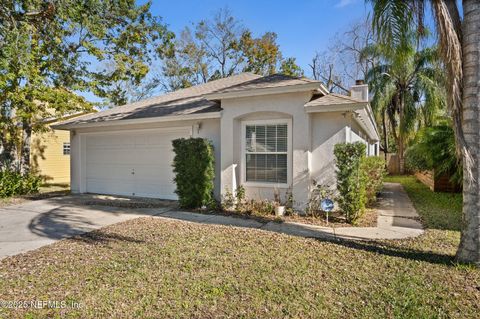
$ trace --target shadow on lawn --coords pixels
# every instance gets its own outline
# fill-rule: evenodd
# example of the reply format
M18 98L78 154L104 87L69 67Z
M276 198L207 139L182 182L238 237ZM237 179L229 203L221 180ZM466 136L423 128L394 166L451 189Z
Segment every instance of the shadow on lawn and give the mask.
M144 243L145 241L131 237L118 234L114 233L105 233L104 231L98 230L99 231L94 231L80 235L75 236L71 238L71 240L83 242L87 244L105 244L107 243L121 241L135 243Z
M334 240L316 239L323 242L327 241L337 245L345 247L388 256L406 259L450 266L455 265L455 260L454 256L450 255L412 249L401 248L383 243L374 241L370 242L366 242L352 241L343 239L339 240Z

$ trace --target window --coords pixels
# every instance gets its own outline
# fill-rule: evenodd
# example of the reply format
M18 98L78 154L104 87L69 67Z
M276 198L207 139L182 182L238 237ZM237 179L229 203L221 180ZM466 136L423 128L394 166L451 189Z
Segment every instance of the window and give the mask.
M70 155L70 143L63 143L63 155Z
M280 123L278 124L249 124L245 126L245 181L248 182L287 183L288 137L288 123Z

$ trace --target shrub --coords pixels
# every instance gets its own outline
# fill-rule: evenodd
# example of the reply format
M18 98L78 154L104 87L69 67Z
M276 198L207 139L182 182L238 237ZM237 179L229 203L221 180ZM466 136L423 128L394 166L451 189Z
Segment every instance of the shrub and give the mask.
M0 197L2 198L14 196L19 195L25 195L34 193L38 192L41 181L40 177L32 173L27 174L23 175L19 172L9 169L4 169L0 171Z
M174 181L176 184L176 193L179 198L179 203L182 208L199 208L210 203L213 198L212 194L214 187L213 181L214 177L214 158L213 145L208 140L201 138L176 139L172 142L175 155L173 163L173 170L175 174Z
M418 133L412 144L407 149L405 155L405 163L408 170L416 171L434 170L436 176L447 175L451 177L450 181L457 185L461 185L463 180L463 170L461 161L457 157L456 152L454 132L450 124L445 123L421 129Z
M385 165L385 161L383 158L375 156L368 157L363 157L361 161L361 170L364 175L365 183L365 188L367 204L371 204L375 202L377 193L382 189L384 178L386 174Z
M342 143L334 145L334 153L336 160L337 189L339 193L338 200L340 209L345 213L347 222L355 224L359 218L363 215L366 202L365 183L365 179L360 166L362 158L365 157L366 145L360 142L355 143Z
M329 187L325 185L319 184L317 181L313 180L313 188L310 193L309 198L308 205L306 211L307 215L317 217L322 210L321 205L322 200L327 199L325 198L333 199L334 195L333 191Z

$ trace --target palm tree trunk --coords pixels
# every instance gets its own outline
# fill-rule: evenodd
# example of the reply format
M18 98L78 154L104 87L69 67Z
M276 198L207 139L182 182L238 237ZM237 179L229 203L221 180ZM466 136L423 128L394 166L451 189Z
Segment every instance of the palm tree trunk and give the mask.
M464 86L462 99L463 103L463 121L462 125L467 146L470 151L473 162L471 172L473 179L467 178L469 172L464 172L463 197L463 204L464 226L462 231L461 242L457 253L457 257L460 261L475 263L480 266L480 189L479 185L480 181L480 152L479 148L480 134L480 31L480 2L477 0L463 0L463 14L464 14L462 43L463 53L463 82ZM468 166L464 164L464 170Z
M386 108L382 113L382 121L383 131L384 145L384 149L385 165L388 165L387 160L388 162L388 148L389 150L388 143L388 136L386 118Z
M404 96L403 97L404 92L402 92L399 97L400 101L399 106L399 120L398 141L398 149L399 167L399 171L400 175L401 175L405 174L404 143L405 137L405 133L403 128L404 124L404 116L405 104L404 106L405 101Z

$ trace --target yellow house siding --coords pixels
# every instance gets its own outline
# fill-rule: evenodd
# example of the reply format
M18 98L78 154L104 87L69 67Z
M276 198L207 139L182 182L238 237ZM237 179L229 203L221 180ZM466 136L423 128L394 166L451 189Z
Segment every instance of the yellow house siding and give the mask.
M40 134L35 134L32 136L31 153L31 158L32 166L39 171L39 174L45 177L47 183L55 183L70 184L70 155L63 155L63 147L64 143L70 143L70 132L68 131L54 130L52 131Z

